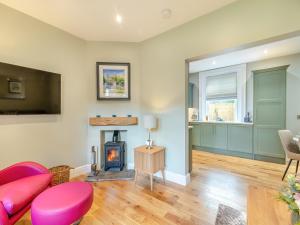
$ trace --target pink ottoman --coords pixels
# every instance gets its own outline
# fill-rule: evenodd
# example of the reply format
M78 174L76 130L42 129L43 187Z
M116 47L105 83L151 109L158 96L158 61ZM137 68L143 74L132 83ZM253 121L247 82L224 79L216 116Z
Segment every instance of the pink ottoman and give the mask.
M59 185L53 187L48 189L39 195L33 202L31 208L31 217L33 225L69 225L73 223L77 222L87 213L91 206L93 201L93 189L91 184L83 182L70 182Z

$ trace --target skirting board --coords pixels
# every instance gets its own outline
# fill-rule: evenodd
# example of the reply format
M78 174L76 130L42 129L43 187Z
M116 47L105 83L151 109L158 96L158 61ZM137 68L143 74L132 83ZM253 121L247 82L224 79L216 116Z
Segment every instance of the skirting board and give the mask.
M70 170L70 178L72 178L82 175L84 175L91 172L91 165L89 164L88 164L78 167L75 168Z
M186 186L189 182L190 184L190 173L183 175L169 171L165 170L165 176L166 180L182 185ZM134 164L132 163L128 163L128 169L134 169ZM153 175L160 178L162 178L162 176L160 172L157 173Z
M187 175L183 175L169 171L166 170L165 173L166 180L182 185L186 186L190 181L190 174L188 173ZM82 175L86 175L86 174L91 172L91 166L90 164L86 164L86 165L81 166L70 170L70 177L71 179L78 176ZM129 163L128 165L128 169L134 169L134 165L133 163ZM162 178L162 176L160 172L157 173L153 175L160 178Z

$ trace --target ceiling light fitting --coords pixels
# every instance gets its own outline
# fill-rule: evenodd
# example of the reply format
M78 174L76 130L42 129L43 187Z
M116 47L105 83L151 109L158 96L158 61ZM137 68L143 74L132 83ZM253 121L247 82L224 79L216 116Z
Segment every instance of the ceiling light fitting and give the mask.
M169 19L170 18L172 14L172 10L168 8L165 9L164 8L161 12L163 20L164 19Z
M120 24L123 22L123 19L121 15L117 14L116 17L116 22Z

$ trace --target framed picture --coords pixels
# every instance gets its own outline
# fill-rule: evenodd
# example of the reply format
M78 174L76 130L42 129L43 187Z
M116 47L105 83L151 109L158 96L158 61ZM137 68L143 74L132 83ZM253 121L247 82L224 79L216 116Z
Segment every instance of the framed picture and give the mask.
M97 80L97 100L130 100L130 63L122 63L102 62L96 62Z
M7 91L5 95L5 98L14 99L25 99L25 81L21 79L7 78Z
M21 94L22 92L23 87L22 86L22 82L20 81L8 81L8 92L14 94Z

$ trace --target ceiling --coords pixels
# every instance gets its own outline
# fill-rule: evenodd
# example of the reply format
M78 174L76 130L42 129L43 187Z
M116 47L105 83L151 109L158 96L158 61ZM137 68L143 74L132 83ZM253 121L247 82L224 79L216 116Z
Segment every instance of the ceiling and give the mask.
M277 41L262 45L254 47L223 54L216 56L194 61L189 64L189 73L193 73L203 71L224 67L229 66L245 63L257 61L272 58L300 53L300 36L295 37L279 41Z
M76 36L86 40L97 41L111 41L134 42L139 42L157 35L170 29L185 23L193 19L218 9L236 0L0 0L1 3L63 30ZM169 8L172 12L171 16L167 19L163 18L162 11ZM122 25L116 22L117 14L121 15L123 19Z

